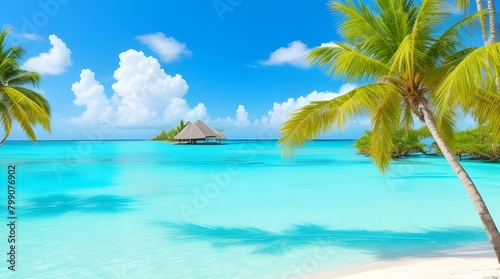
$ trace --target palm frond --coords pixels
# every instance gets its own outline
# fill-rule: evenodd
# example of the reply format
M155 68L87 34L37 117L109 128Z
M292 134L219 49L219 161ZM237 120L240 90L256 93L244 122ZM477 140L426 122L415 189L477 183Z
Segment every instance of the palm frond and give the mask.
M401 119L399 125L402 128L407 132L414 124L413 113L412 109L408 102L404 102L404 100L401 105L402 106L401 113Z
M297 110L292 113L289 120L284 123L279 132L282 136L277 143L284 147L283 154L286 158L294 154L295 149L304 145L307 140L315 139L320 134L336 128L343 129L346 122L358 115L367 112L374 111L378 105L378 101L386 94L393 94L396 89L392 84L381 83L383 84L372 84L359 87L345 94L328 101L321 101L313 102Z
M40 94L31 90L25 88L19 87L12 87L16 90L21 93L30 100L29 105L27 105L25 109L29 111L33 111L33 113L30 113L30 119L34 124L38 123L41 124L44 129L50 132L51 128L50 129L51 108L49 102ZM41 113L37 113L39 110L33 110L33 107L36 103L36 106L41 108Z
M389 163L391 159L391 151L393 144L391 133L393 131L397 128L400 122L401 112L401 97L397 94L384 94L382 99L379 105L374 112L372 116L373 129L371 141L370 153L375 163L381 172L384 173L389 167Z
M14 88L7 87L3 87L0 92L3 96L2 100L5 102L12 117L18 121L23 129L32 140L36 141L36 138L30 124L41 124L44 129L50 132L50 108L44 98L35 94L31 91L27 89L23 89L20 91Z
M377 3L381 10L380 19L381 17L380 24L388 38L392 47L392 51L394 52L407 35L411 33L412 29L412 24L416 15L418 10L416 6L412 6L411 1L378 0Z
M438 0L423 0L417 16L413 25L412 35L414 42L425 42L429 39L431 39L432 32L446 17L450 16L450 9L449 5L446 1Z
M360 1L348 0L341 0L339 1L331 1L328 5L335 17L338 18L337 30L341 37L347 42L351 44L357 44L361 42L370 42L371 46L376 49L380 53L387 51L391 51L393 47L387 37L380 28L377 16L372 9L368 7Z
M309 63L310 66L315 66L324 70L329 75L339 77L344 77L348 81L356 82L363 80L373 80L384 74L386 74L389 69L385 64L375 59L360 52L346 44L340 43L335 43L337 45L319 47L312 50L306 59Z
M6 37L10 31L10 28L7 28L3 30L0 33L0 48L3 49L4 49L5 45L5 41Z
M446 2L441 0L423 0L412 26L411 37L410 44L411 54L413 74L423 70L429 69L433 66L435 59L429 59L427 53L430 45L434 39L432 35L435 30L444 19L450 15L446 6Z
M426 53L427 55L438 62L439 62L441 57L446 57L452 55L454 55L458 48L463 48L463 46L459 43L465 39L464 35L470 38L476 35L477 31L480 27L478 19L478 15L479 16L486 13L486 11L479 11L468 16L460 20L442 33L432 44L428 49Z
M478 123L484 123L491 132L493 138L496 142L500 142L500 96L497 92L496 86L490 86L489 90L485 89L481 89L477 92L471 92L471 101L468 105L463 107L464 111L471 114Z
M469 47L453 53L450 55L444 56L444 60L440 62L440 65L436 67L432 67L426 71L428 74L424 75L423 83L429 86L433 87L443 81L445 77L449 75L468 55L477 49L477 47Z
M455 140L454 133L456 125L459 119L459 116L457 112L461 110L456 106L451 107L442 107L434 108L432 117L441 137L446 144L451 148L454 146ZM436 117L436 115L440 115L440 117Z
M408 78L414 76L415 71L414 70L414 51L412 39L412 36L408 35L401 43L398 48L391 60L391 65L390 72L394 74L403 78Z
M439 85L435 92L436 96L437 105L442 108L447 107L453 107L457 104L465 108L470 104L474 102L472 93L479 92L485 86L485 82L489 80L494 80L495 76L500 76L500 42L475 49L456 66ZM437 116L442 118L442 115Z
M470 5L470 0L455 0L454 2L454 6L458 9L464 12L465 13L468 9Z
M21 58L23 54L24 55L26 51L25 50L23 47L16 45L14 45L10 47L8 51L9 52L9 56L15 59L17 64L18 63Z
M12 119L9 114L8 108L6 107L4 103L0 102L0 123L2 123L4 130L5 134L3 139L0 142L0 146L3 145L3 144L10 134L12 129Z
M470 4L470 0L454 0L455 8L461 11L465 14L469 10ZM486 14L480 14L479 16L479 20L481 28L481 32L484 43L486 44L487 40L487 35L486 18ZM480 12L485 10L483 7L483 0L476 0L475 2L477 11Z
M36 136L31 126L30 117L19 102L20 100L24 101L23 103L27 103L25 101L28 98L20 96L19 92L11 88L3 87L0 91L2 93L2 99L6 106L11 117L17 121L26 134L31 140L35 142L37 141Z
M15 69L5 75L9 78L5 81L7 82L9 86L13 86L13 87L17 86L30 85L34 87L38 87L41 82L41 76L39 73L26 71L26 70L19 69Z

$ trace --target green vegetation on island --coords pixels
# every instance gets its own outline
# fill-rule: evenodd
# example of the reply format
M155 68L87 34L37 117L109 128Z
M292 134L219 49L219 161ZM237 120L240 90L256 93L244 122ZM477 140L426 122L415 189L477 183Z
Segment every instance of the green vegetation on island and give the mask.
M481 125L475 128L463 130L455 133L455 141L452 147L453 154L461 160L465 158L491 161L500 160L500 144L496 143L495 142L490 131L486 127ZM435 149L437 154L443 155L437 147L435 141L431 146Z
M26 87L38 87L41 82L41 74L21 69L22 55L26 52L22 47L15 45L6 48L6 38L9 32L7 28L0 33L0 122L4 129L5 136L0 140L0 147L11 133L13 122L17 122L29 138L34 142L38 141L32 126L41 125L43 129L50 132L50 124L51 112L49 103L42 95Z
M189 123L190 122L185 122L182 120L181 120L178 126L177 126L173 128L168 131L163 130L153 138L151 139L154 141L174 141L174 137L184 129L184 127L188 125Z
M424 149L427 145L421 141L424 139L430 137L430 134L426 126L425 126L417 130L413 129L404 130L400 128L391 132L392 140L394 144L391 150L391 157L394 159L405 157L412 153L422 153L426 154ZM354 145L358 150L358 154L362 154L370 156L371 143L372 139L372 131L368 130L365 130L365 134L359 138L355 141Z
M452 152L459 160L468 159L479 160L496 161L500 160L500 145L494 141L492 135L486 127L481 125L475 128L459 131L454 133L455 141L451 147ZM393 159L405 157L413 153L421 153L427 155L443 155L435 142L431 143L426 149L426 145L423 140L431 137L430 133L425 125L419 129L410 129L406 131L402 129L398 129L391 134L392 140L394 143L391 153ZM365 134L355 141L354 146L358 151L357 154L370 155L372 135L372 130L365 130Z

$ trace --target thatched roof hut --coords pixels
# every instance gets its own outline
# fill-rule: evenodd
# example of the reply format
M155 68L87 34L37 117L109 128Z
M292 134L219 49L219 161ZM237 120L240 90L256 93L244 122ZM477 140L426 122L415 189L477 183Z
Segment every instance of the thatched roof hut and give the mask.
M176 140L198 140L205 139L206 136L203 133L196 125L192 123L188 123L181 132L180 132L173 138Z
M225 140L228 138L220 132L218 132L200 120L198 120L193 123L189 123L181 132L174 137L175 140L179 142L196 143L219 143L223 140Z

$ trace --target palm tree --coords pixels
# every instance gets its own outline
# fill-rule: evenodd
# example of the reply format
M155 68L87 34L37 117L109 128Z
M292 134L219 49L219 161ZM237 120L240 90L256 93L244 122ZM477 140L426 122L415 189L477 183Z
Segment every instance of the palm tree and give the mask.
M13 121L18 122L23 130L32 141L36 142L37 140L32 126L39 124L46 130L50 132L50 107L46 99L40 94L23 86L29 85L37 88L41 81L41 76L37 73L24 70L19 66L21 57L25 52L23 48L14 45L6 49L5 40L9 30L5 29L0 34L0 121L4 128L5 136L0 142L0 147L11 133Z
M187 124L191 123L189 121L187 122L182 121L184 120L180 120L180 122L178 126L176 128L176 135L182 131L187 125Z
M442 153L463 184L479 215L500 264L500 234L480 194L468 174L453 155L449 147L453 142L453 129L459 109L471 114L476 120L486 122L496 141L500 140L500 99L494 79L500 71L500 43L494 43L480 48L462 46L458 40L465 30L470 32L480 13L470 15L443 32L441 22L447 17L449 8L444 0L422 0L420 8L411 0L376 0L376 5L369 7L357 0L330 1L329 6L337 20L337 29L344 42L336 42L313 49L307 59L312 66L320 67L333 77L344 78L347 82L368 83L331 100L313 102L295 111L280 129L281 137L278 143L284 147L283 156L289 156L307 141L333 128L343 128L347 121L358 115L370 115L373 129L370 152L375 163L383 173L388 169L393 145L391 132L402 127L409 130L416 118L426 124Z
M182 120L181 119L179 125L172 129L167 133L168 135L168 141L174 141L174 137L178 134L186 127L189 122L185 122Z

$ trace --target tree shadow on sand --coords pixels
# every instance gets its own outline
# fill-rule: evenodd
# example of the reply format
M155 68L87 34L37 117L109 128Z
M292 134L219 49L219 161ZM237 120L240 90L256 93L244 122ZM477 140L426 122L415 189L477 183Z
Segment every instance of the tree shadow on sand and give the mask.
M25 205L20 213L26 216L34 216L38 217L45 216L56 216L71 212L100 213L110 213L121 212L127 210L131 210L130 206L135 200L115 195L99 195L87 197L83 197L74 195L58 194L48 196L36 198L29 200L27 205Z
M201 241L210 243L216 247L241 246L249 246L254 248L253 252L259 254L283 254L292 250L309 246L325 247L326 246L353 249L357 249L374 255L380 259L420 255L442 255L450 250L468 246L475 243L488 241L484 231L478 228L462 227L439 228L414 232L379 230L361 230L351 229L333 230L322 226L310 224L296 225L281 232L271 232L256 228L243 227L204 226L188 223L161 223L166 229L168 236L177 241Z

